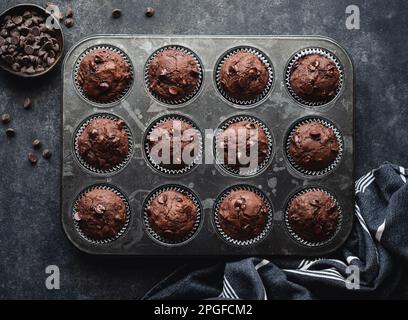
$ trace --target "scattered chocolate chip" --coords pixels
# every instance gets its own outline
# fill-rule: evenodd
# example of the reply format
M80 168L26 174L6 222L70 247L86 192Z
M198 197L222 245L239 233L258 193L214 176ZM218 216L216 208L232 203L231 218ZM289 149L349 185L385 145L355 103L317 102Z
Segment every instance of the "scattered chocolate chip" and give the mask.
M23 108L26 109L30 109L32 107L32 103L31 99L27 97L27 99L26 97L23 104Z
M155 13L155 9L151 7L147 7L145 10L145 16L148 17L152 17Z
M39 149L41 147L41 143L39 139L35 139L34 141L33 139L32 145L34 149Z
M30 152L28 155L28 159L31 164L34 165L38 162L38 157L34 154Z
M73 26L74 24L74 20L72 18L68 18L64 20L64 25L68 28L74 27Z
M13 137L15 134L15 130L13 128L10 128L6 129L6 135L9 137Z
M2 114L1 119L2 123L5 124L9 123L11 120L11 118L9 114L5 113L6 114Z
M122 15L122 10L118 9L114 9L112 12L112 17L116 19L120 18Z
M66 15L65 13L66 18L73 18L74 14L73 10L70 6L67 8Z
M42 155L45 159L49 159L52 155L52 152L48 149L44 149Z

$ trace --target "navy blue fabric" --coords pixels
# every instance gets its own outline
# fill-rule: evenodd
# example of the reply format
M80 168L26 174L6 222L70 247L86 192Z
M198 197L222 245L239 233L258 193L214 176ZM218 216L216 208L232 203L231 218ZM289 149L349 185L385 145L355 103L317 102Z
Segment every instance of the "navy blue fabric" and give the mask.
M408 186L406 182L408 176L404 168L386 162L379 168L368 173L356 182L356 198L354 226L349 238L341 248L329 256L315 259L290 258L284 257L267 260L260 258L248 258L238 261L208 262L191 263L181 268L159 283L145 295L144 299L296 299L383 298L395 297L395 292L404 278L404 272L408 266ZM355 278L350 278L357 268L359 275L359 286L350 290L350 285L355 284Z

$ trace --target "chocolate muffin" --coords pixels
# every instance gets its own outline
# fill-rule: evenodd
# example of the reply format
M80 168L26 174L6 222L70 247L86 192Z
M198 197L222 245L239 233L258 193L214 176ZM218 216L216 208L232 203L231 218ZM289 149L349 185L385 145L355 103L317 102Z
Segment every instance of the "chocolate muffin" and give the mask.
M236 170L247 168L254 169L260 166L268 156L269 152L269 141L264 129L254 122L249 120L243 120L230 124L217 138L218 147L223 149L224 164L229 168ZM251 148L254 144L258 144L257 155L251 155ZM250 161L246 163L243 163L249 160L243 158L250 157ZM245 154L240 151L245 149Z
M288 148L290 158L300 167L305 170L318 171L322 170L330 166L338 157L340 149L339 143L333 130L316 121L317 122L310 122L302 124L295 129L291 136L290 141L289 150Z
M267 67L255 54L248 52L240 51L227 58L222 64L220 72L220 84L222 88L228 96L240 100L251 100L263 93L269 82L269 75Z
M101 170L108 170L123 162L129 153L129 141L128 134L125 129L125 124L123 120L118 120L102 118L98 118L91 120L80 135L78 141L78 154L91 166Z
M317 243L318 242L323 242L331 238L337 230L340 217L340 211L335 201L326 193L322 191L309 191L294 197L288 206L287 215L288 222L291 228L297 236L306 241Z
M262 198L253 191L243 190L233 190L223 200L219 206L218 217L219 224L226 235L227 235L233 239L243 241L255 238L261 234L267 224L268 210Z
M200 150L200 135L199 131L186 121L177 119L169 119L161 122L155 127L151 131L147 136L148 154L155 164L163 168L170 170L181 170L193 164Z
M106 49L98 49L87 53L80 63L77 78L78 82L86 96L90 99L99 102L110 102L122 96L124 92L128 89L132 81L132 72L129 63L119 54L114 51Z
M295 94L299 97L308 102L323 102L331 100L336 96L337 90L339 88L340 74L336 64L331 59L319 54L311 54L299 58L293 65L290 75L290 85Z
M159 236L167 240L174 241L181 240L190 234L194 229L197 218L197 209L196 205L190 197L181 192L173 190L167 190L159 193L149 204L146 209L150 226Z
M149 87L150 91L162 99L170 101L181 100L192 94L197 88L200 82L200 75L201 71L197 62L192 55L178 49L170 48L160 52L153 58L148 67Z
M124 226L126 222L127 214L127 209L125 204L121 197L111 190L98 188L87 192L81 197L78 203L76 212L74 214L74 218L84 235L90 239L95 240L105 240L117 236Z

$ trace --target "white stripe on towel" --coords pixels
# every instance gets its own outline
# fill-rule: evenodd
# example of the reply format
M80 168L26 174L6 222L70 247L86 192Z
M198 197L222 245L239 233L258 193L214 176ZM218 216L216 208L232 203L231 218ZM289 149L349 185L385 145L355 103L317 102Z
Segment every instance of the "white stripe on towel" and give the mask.
M378 228L376 232L375 238L376 238L378 242L380 242L384 231L385 229L385 219L384 221Z

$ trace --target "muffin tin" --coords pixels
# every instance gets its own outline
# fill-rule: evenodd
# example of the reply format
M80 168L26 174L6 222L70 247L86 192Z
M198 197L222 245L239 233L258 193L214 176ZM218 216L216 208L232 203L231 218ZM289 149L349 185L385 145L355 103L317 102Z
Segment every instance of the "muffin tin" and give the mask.
M181 36L99 35L83 40L74 46L66 56L63 73L63 92L62 223L68 239L80 250L92 254L149 256L156 255L296 255L311 256L328 254L340 246L346 239L352 227L354 204L354 78L352 62L343 48L329 38L312 36ZM204 136L204 129L215 130L232 117L248 117L258 119L268 128L272 144L271 157L262 169L249 176L240 176L226 170L214 162L196 164L193 169L181 174L172 174L158 171L149 163L144 150L146 132L154 122L164 116L189 118L203 133L203 159L214 158L213 137ZM132 137L132 148L128 162L119 169L111 172L97 172L90 170L78 159L75 150L75 134L88 119L101 114L123 119ZM96 47L115 48L125 54L133 70L133 83L128 92L120 99L107 104L100 104L85 98L77 87L75 79L77 63L84 53ZM182 47L196 55L202 69L201 85L193 97L179 104L167 104L153 96L148 89L145 77L146 64L154 53L167 46ZM268 200L271 218L266 232L258 242L238 244L226 240L217 227L214 215L220 197L236 186L259 190ZM322 189L334 196L341 209L342 215L341 224L338 231L332 239L319 245L310 246L297 240L290 233L285 222L285 211L291 197L305 189ZM161 188L182 188L196 197L200 211L199 223L193 235L185 242L174 244L158 240L146 227L144 207L150 195ZM127 200L130 214L128 226L117 238L103 243L91 242L79 232L73 217L75 204L79 196L94 186L116 188ZM341 157L334 167L318 175L306 174L297 170L290 162L286 154L287 139L291 129L299 123L308 119L319 119L334 126L342 141ZM322 105L307 105L292 95L286 83L287 71L295 57L309 50L328 53L335 59L341 69L341 86L336 98ZM241 104L226 98L217 86L217 70L225 55L238 50L246 50L262 53L263 59L268 62L273 81L264 96L250 103Z

